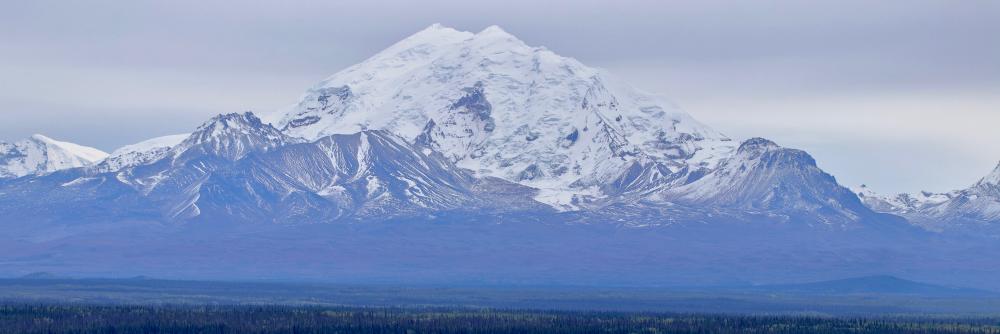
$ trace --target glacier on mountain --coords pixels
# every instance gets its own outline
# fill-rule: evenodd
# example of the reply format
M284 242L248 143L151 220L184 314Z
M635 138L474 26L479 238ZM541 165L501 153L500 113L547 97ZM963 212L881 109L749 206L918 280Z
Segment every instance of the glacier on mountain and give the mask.
M63 169L90 166L104 159L108 154L97 149L67 142L55 140L40 134L34 134L30 138L12 143L0 142L0 178L20 177L30 175L43 175Z
M312 140L331 134L348 134L367 129L384 129L422 146L441 152L459 166L470 170L479 176L492 176L540 189L538 199L556 207L575 208L579 197L604 197L601 186L620 176L635 161L650 161L660 164L672 173L712 169L721 158L731 153L733 145L729 138L698 122L665 99L633 88L600 70L588 67L574 59L558 55L542 47L531 47L494 25L474 34L434 25L399 42L370 58L333 75L308 91L297 105L264 117L288 134Z

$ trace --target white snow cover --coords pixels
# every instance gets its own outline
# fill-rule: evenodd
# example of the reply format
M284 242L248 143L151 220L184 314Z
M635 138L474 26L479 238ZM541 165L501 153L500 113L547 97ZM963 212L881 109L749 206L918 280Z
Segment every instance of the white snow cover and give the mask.
M178 144L171 148L169 154L175 160L192 151L210 152L231 160L238 160L250 152L255 151L263 151L289 144L301 142L301 138L292 138L281 132L269 124L263 124L259 118L251 112L233 113L218 115L199 126L197 130L185 138Z
M498 27L491 26L478 33L460 31L435 24L393 45L365 61L335 74L308 91L297 105L264 117L290 135L313 140L332 134L349 134L365 129L385 129L415 143L431 147L481 176L495 176L541 189L539 200L558 206L569 205L575 195L593 194L596 187L619 175L633 160L645 156L665 165L675 172L690 168L713 168L721 158L732 153L733 144L727 137L698 122L665 99L633 88L598 69L587 67L574 59L558 55L542 47L529 46Z
M915 194L902 193L890 196L882 196L863 186L854 190L866 205L876 211L901 215L920 225L932 230L942 230L952 227L947 225L962 224L983 224L1000 220L1000 164L993 171L969 188L943 193L922 192Z
M188 134L178 134L158 137L122 147L112 152L108 158L101 162L97 168L103 172L117 171L123 168L142 165L153 162L162 158L170 151L170 149L180 143L190 135Z
M986 176L979 181L976 185L993 185L995 186L1000 185L1000 162L991 173Z
M29 138L13 143L0 142L0 177L19 177L29 175L42 175L64 169L89 166L104 159L109 154L94 148L56 140L36 133Z
M904 193L889 195L882 194L875 191L866 185L862 185L850 188L863 202L874 210L879 212L896 213L900 214L905 213L915 212L927 207L944 203L950 199L949 194L935 193L924 191L912 194Z

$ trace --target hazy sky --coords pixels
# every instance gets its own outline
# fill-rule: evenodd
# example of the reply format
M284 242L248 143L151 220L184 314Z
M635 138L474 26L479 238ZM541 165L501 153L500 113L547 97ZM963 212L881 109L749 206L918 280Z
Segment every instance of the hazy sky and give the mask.
M38 133L107 150L154 136L188 132L213 114L246 110L269 111L294 103L305 89L338 70L362 60L398 40L435 22L473 32L495 23L531 45L540 45L593 66L607 68L639 88L669 96L696 118L739 140L759 136L812 153L822 167L847 185L865 183L882 192L927 190L942 191L965 187L992 170L1000 157L1000 1L953 0L931 1L798 1L370 1L353 3L330 1L78 1L2 0L0 8L0 140L14 140Z

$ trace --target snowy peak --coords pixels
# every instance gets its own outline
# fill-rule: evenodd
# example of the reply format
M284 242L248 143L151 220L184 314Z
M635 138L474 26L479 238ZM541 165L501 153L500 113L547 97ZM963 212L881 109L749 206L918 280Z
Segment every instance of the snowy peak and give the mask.
M755 168L816 168L816 161L807 153L800 150L785 148L778 145L772 141L762 138L753 138L743 142L737 150L735 155L724 163L730 165L739 165L741 170L749 170Z
M995 187L1000 186L1000 164L998 164L991 173L986 176L980 180L977 184L979 186L991 186Z
M475 35L478 37L482 37L486 36L491 37L506 39L511 39L516 40L517 38L507 32L500 27L496 25L492 25L485 28Z
M834 178L817 167L815 160L804 151L782 147L767 139L753 138L742 143L733 156L722 161L717 169L697 180L682 186L666 190L662 195L664 200L703 206L712 206L756 212L762 211L812 222L817 221L830 226L847 227L867 218L872 218L875 214L864 206L855 194L837 183Z
M199 126L196 130L194 134L203 133L210 133L211 136L217 137L228 132L236 131L242 133L250 132L263 127L263 122L251 112L237 113L220 114L213 117L208 121Z
M41 134L34 134L29 137L30 141L31 140L44 143L55 143L56 141L52 139Z
M412 143L439 151L460 167L471 170L478 176L491 176L545 190L555 198L565 199L600 188L631 168L634 159L644 156L672 171L713 169L719 161L735 150L728 138L695 120L663 98L637 90L600 70L588 67L574 59L558 55L544 48L529 46L497 26L488 27L477 33L464 32L438 25L432 26L406 38L363 62L337 73L310 89L296 105L267 117L275 126L291 136L314 140L334 134L350 134L369 129L386 130Z
M767 139L757 137L746 140L742 143L737 150L738 154L753 155L759 155L765 152L775 150L781 149L781 147L772 141Z
M221 157L228 160L237 160L252 152L269 150L289 144L303 142L300 139L289 137L269 124L265 124L251 112L223 114L214 117L207 122L198 127L196 131L170 150L175 160L179 159L183 160L192 156L207 155Z
M458 30L443 25L439 23L435 23L422 30L402 40L379 54L383 56L387 53L408 49L414 46L422 44L429 44L442 45L452 43L470 38L474 36L472 33Z
M50 158L59 158L58 154L67 154L67 158L83 160L86 163L93 163L102 159L108 156L108 154L95 148L80 145L68 142L58 141L40 134L34 134L29 139L54 150L50 152Z
M56 171L64 169L90 166L104 159L108 154L97 149L72 143L60 141L39 134L35 134L28 138L14 143L6 143L0 142L0 178L47 174Z
M737 150L733 158L726 162L730 164L738 164L743 168L773 169L782 168L797 168L815 170L819 170L813 157L804 151L782 147L772 141L762 138L753 138L743 142Z
M157 203L163 216L169 219L187 219L200 216L208 207L206 203L222 205L221 198L211 198L220 195L225 185L217 184L220 171L229 171L238 161L254 153L264 153L303 141L285 135L269 124L265 124L251 112L217 115L201 125L177 144L171 145L176 138L169 138L138 144L140 151L157 146L171 146L165 154L153 154L149 162L116 171L115 178L136 190L144 197ZM225 193L233 198L252 195L250 188L244 188L242 193ZM268 205L259 198L258 205ZM244 207L240 210L250 210Z
M492 25L475 34L473 39L476 43L481 44L511 43L519 47L528 47L525 43L513 35L504 30L498 26Z

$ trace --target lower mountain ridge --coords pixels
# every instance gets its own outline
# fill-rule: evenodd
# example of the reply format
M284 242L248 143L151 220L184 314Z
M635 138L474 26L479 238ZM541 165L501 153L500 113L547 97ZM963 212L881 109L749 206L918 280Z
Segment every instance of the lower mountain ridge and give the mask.
M499 209L498 203L506 210L540 210L545 206L530 200L531 189L494 179L476 179L437 153L420 149L385 131L369 130L350 135L332 135L309 143L287 136L249 113L222 115L215 117L154 161L109 172L105 166L64 170L50 175L15 179L0 183L0 214L32 221L62 222L86 220L102 221L139 220L172 222L195 221L237 222L322 223L352 218L374 220L409 214L416 215L449 210L470 209ZM509 198L495 199L499 189L507 189Z
M891 196L881 195L863 185L854 190L860 199L875 211L894 214L904 217L912 223L931 231L962 234L970 236L1000 238L1000 163L992 172L970 187L945 193L922 192L917 194L899 194Z
M992 265L1000 250L991 243L947 238L910 225L897 216L873 212L816 165L806 152L784 148L764 139L749 139L715 169L705 173L673 172L654 161L638 161L618 173L620 177L604 187L616 196L593 197L569 212L534 200L539 190L498 178L476 176L437 152L380 129L333 135L310 141L288 136L249 113L219 115L165 151L152 144L152 162L124 164L117 171L98 165L0 181L1 259L6 264L0 274L18 276L33 272L50 272L56 275L142 275L172 278L267 278L378 282L651 285L797 281L898 273L926 281L990 288L993 276L980 268Z
M577 203L587 208L561 213L533 199L539 190L496 178L475 176L432 149L414 144L383 130L364 130L355 134L331 135L311 142L288 136L250 113L219 115L167 149L151 144L151 154L138 156L152 161L116 164L121 168L110 168L108 164L60 171L55 174L14 179L0 183L0 213L25 219L59 221L74 216L78 219L121 220L310 223L333 222L346 219L379 220L408 215L419 216L454 210L501 213L552 215L571 222L599 221L589 213L611 210L666 210L667 220L652 215L629 224L667 225L670 218L725 216L733 217L753 216L775 221L844 228L893 219L870 211L849 191L817 167L814 161L806 152L783 148L768 140L757 138L745 141L731 157L722 160L716 169L701 176L673 172L652 160L627 167L613 183L604 187L616 196L596 197L588 202Z

